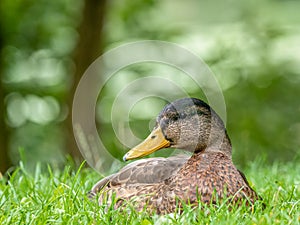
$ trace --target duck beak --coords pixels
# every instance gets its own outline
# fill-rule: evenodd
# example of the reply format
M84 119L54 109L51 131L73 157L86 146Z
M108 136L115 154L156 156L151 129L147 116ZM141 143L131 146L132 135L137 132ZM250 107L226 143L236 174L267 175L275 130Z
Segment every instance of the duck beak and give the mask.
M123 160L125 161L137 158L148 155L160 149L169 147L171 143L167 140L165 138L159 125L158 125L143 142L136 146L130 150L124 155Z

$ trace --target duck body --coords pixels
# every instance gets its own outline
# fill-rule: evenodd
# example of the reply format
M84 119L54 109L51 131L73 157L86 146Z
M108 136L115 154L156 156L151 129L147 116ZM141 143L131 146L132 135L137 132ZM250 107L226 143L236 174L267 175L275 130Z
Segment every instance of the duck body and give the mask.
M192 152L192 156L183 155L166 158L157 158L141 159L127 165L117 173L102 179L92 188L91 193L93 195L100 191L99 204L109 200L115 193L117 200L116 207L121 207L127 201L131 201L134 206L137 210L141 210L145 208L150 212L155 212L159 214L171 213L181 206L181 202L183 202L197 205L199 200L204 203L215 203L220 200L227 199L231 202L239 204L243 199L247 199L249 204L254 203L258 198L257 194L249 185L245 177L234 165L231 158L231 144L222 121L212 109L205 103L198 99L188 98L178 100L166 106L162 111L157 118L157 123L154 129L145 141L128 152L124 157L125 160L136 158L146 155L162 148L170 147L174 147L186 150Z

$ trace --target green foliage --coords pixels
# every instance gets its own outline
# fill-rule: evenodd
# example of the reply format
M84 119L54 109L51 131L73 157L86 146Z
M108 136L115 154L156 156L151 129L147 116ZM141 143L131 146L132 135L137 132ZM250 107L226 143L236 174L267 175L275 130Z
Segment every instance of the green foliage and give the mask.
M300 95L299 48L300 33L298 27L300 17L295 11L300 2L291 2L266 0L264 1L240 2L236 1L228 2L211 1L210 3L203 1L188 1L188 4L177 1L166 1L143 5L132 2L135 6L130 9L121 4L116 4L109 13L109 25L106 31L110 36L106 39L120 42L145 39L144 33L150 38L175 41L192 50L206 61L216 76L224 93L227 109L227 128L234 147L233 156L235 161L243 166L260 155L266 156L268 163L278 159L286 161L299 157L300 135L298 96ZM184 80L185 75L172 69L151 65L143 64L139 70L132 68L127 69L124 73L120 72L115 80L122 82L123 87L130 83L132 79L128 74L138 77L145 77L159 74L176 82L179 86L183 86L191 96L205 98L201 90L193 88L193 82ZM148 131L149 121L162 109L158 106L153 106L155 113L142 121L137 118L146 114L145 110L138 115L132 115L133 132L145 137ZM116 139L108 139L110 150L122 153L122 147ZM103 94L113 102L118 85L112 85ZM151 36L144 29L151 29L152 34L156 34L157 27L161 35ZM168 33L167 27L176 29L178 33ZM170 90L169 95L175 97L174 91ZM146 20L148 25L142 25ZM122 20L124 13L126 19ZM139 128L144 126L144 131ZM166 88L161 84L162 89Z
M299 42L300 38L299 25L300 17L297 11L300 5L299 1L276 1L272 0L256 1L204 1L190 0L186 2L170 0L161 1L149 0L145 1L131 0L119 1L107 1L103 31L104 39L104 51L130 41L149 39L156 39L178 43L194 52L205 60L216 76L224 93L227 109L227 128L233 144L235 161L244 166L258 155L264 155L269 163L279 159L287 161L299 156L300 137L299 106L300 85L299 62ZM33 165L38 161L62 162L67 136L62 124L68 115L66 99L73 81L74 62L72 61L73 51L79 38L76 29L79 24L84 1L76 0L35 1L31 0L20 1L2 0L0 4L1 22L1 59L0 78L5 94L5 120L9 128L10 144L10 155L14 165L19 162L18 149L23 148ZM146 63L142 65L134 65L119 72L101 92L96 119L100 123L99 132L106 146L114 156L120 158L128 147L118 139L110 121L110 109L120 89L129 84L132 80L153 75L158 75L172 79L192 96L205 99L205 95L178 71L158 65ZM132 132L139 138L145 137L154 118L161 108L164 102L156 99L156 104L137 110L133 109L129 119ZM171 89L170 96L181 97Z
M255 204L254 209L249 209L249 207L243 206L229 210L227 204L222 204L218 206L209 206L203 205L195 209L188 205L184 205L182 214L172 214L160 216L133 211L129 203L126 211L114 210L112 206L99 205L94 201L90 201L86 196L88 191L99 178L95 172L82 166L76 171L73 166L67 166L62 170L53 169L49 166L47 172L42 172L39 164L36 168L35 173L29 173L21 162L19 166L8 179L4 178L0 179L0 223L3 224L299 224L300 220L300 190L299 161L295 161L287 163L275 163L271 166L266 165L264 160L258 160L253 163L244 171L254 187L264 200L267 208L263 209L261 203Z
M77 41L76 27L79 23L78 19L82 5L81 1L58 0L52 1L34 1L30 0L18 1L2 0L0 4L0 13L2 17L0 22L1 32L0 61L0 79L1 83L0 88L4 89L5 99L1 99L5 104L5 116L4 120L9 128L9 150L1 148L1 151L8 151L12 162L17 165L19 160L18 150L21 146L27 152L28 160L33 162L32 166L38 161L45 161L55 163L62 162L65 142L64 131L60 123L65 120L67 115L66 96L70 87L72 68L73 64L70 57Z

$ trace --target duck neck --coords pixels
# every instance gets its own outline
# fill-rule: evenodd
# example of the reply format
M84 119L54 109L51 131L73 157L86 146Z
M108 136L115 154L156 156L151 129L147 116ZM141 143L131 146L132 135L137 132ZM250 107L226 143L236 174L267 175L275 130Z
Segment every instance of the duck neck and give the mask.
M211 136L210 139L209 143L205 150L203 150L207 153L212 152L221 152L228 156L230 159L232 156L232 149L231 142L227 133L225 129L224 132L214 135Z
M231 142L223 122L217 114L213 111L212 111L210 132L209 135L207 145L205 150L204 150L206 153L211 152L221 152L231 158L232 154L232 149Z

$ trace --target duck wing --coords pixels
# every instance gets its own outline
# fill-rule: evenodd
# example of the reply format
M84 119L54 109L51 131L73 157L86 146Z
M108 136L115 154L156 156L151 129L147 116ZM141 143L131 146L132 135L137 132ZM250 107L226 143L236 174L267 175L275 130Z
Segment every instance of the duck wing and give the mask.
M185 155L179 155L166 158L159 157L153 158L143 159L135 161L129 164L124 167L118 172L102 179L94 185L90 192L90 196L94 196L94 195L105 187L112 187L128 185L135 184L150 184L159 183L165 180L173 175L177 173L177 172L190 157L191 156Z

